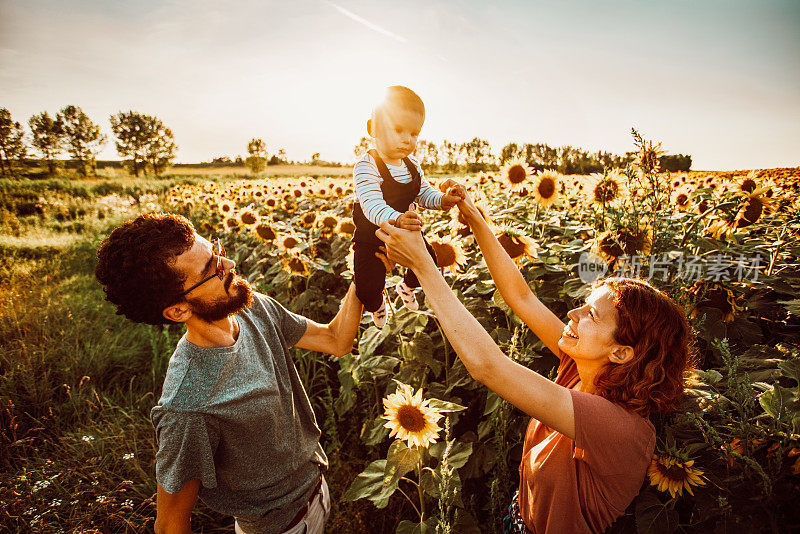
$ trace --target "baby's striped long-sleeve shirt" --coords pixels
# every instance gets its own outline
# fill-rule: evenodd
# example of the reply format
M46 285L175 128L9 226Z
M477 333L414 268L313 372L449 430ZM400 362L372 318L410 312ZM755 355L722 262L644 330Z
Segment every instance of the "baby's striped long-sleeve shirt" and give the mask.
M365 216L371 222L379 226L384 221L390 219L396 219L402 214L389 206L384 200L380 186L382 182L382 178L373 158L370 154L366 153L356 163L353 171L355 191ZM426 179L420 166L414 158L408 157L416 167L421 177L420 191L416 201L419 206L430 209L440 209L443 193L435 190ZM400 166L385 164L394 180L400 183L411 183L412 177L405 164L401 162Z

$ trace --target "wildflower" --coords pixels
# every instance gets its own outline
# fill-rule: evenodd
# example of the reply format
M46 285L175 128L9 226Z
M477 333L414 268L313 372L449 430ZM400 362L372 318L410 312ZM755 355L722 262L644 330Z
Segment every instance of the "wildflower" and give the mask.
M132 453L126 453L121 457L125 460L130 460L134 458L134 454Z
M50 503L49 507L56 507L61 506L62 502L62 500L60 499L53 499Z
M107 503L108 501L108 497L104 495L98 495L96 499L96 502L102 504Z
M123 508L131 508L132 510L134 504L132 499L128 499L124 501L121 506Z
M89 435L85 435L81 438L84 442L89 443L95 439L94 436Z
M669 491L672 497L681 496L684 489L693 496L691 486L705 485L703 478L703 471L697 468L693 468L694 460L686 460L665 454L663 455L654 455L647 472L651 485L656 486L659 491Z
M558 197L558 184L560 176L558 172L550 170L546 170L537 174L535 178L535 183L533 189L533 195L537 203L544 208L548 208L555 202Z
M421 388L414 394L412 389L409 385L401 384L397 391L383 400L385 413L382 418L388 420L383 426L391 430L390 437L397 436L398 439L405 440L409 446L425 446L435 443L438 437L438 433L441 429L436 423L442 416L438 410L428 406L430 400L423 401Z

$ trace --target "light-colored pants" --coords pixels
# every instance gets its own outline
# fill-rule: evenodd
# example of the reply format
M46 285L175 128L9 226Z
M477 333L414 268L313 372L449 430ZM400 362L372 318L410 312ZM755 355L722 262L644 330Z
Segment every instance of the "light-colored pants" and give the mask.
M330 496L328 486L324 476L320 489L310 502L306 513L298 524L282 534L324 534L324 527L330 513ZM238 519L235 524L235 534L259 534L266 531L265 526L256 521L246 521L242 520L242 524L241 526Z

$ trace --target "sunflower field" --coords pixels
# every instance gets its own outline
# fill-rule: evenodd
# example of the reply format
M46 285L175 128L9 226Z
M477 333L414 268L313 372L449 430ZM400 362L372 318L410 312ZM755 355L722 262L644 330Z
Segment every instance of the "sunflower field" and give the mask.
M645 277L685 307L692 326L695 367L678 412L650 417L658 432L658 445L640 494L608 532L787 532L800 528L800 204L800 168L736 172L660 173L657 160L664 150L633 133L637 159L627 167L589 176L532 171L523 161L510 160L497 172L460 176L428 176L432 184L449 177L463 182L539 299L560 317L583 303L596 277L610 275ZM496 532L516 487L524 434L529 418L470 377L423 298L418 314L405 309L393 289L402 274L399 267L386 278L389 324L379 331L365 313L354 352L341 358L295 349L295 361L317 415L330 465L328 477L333 497L328 532ZM26 356L27 369L8 356L2 360L0 435L4 447L0 526L58 532L78 523L86 531L118 531L153 525L153 437L147 414L159 395L160 380L181 329L140 327L127 332L144 351L125 360L109 356L106 363L71 364L53 356ZM325 323L335 314L352 279L353 189L349 179L333 177L274 178L177 183L155 191L141 191L136 202L116 191L71 201L67 196L41 195L35 199L41 210L24 216L6 199L2 213L5 233L21 235L57 214L82 209L85 218L163 209L186 215L202 235L219 236L242 277L295 312ZM448 212L422 209L423 231L452 290L509 357L553 379L558 359L510 311L496 289L470 231L456 208ZM7 305L2 325L4 351L27 355L24 332L13 330ZM228 532L233 522L201 507L193 519L196 530ZM90 305L94 319L113 312L96 291ZM77 261L88 261L102 234L86 242ZM105 326L106 338L114 333L120 322ZM97 358L104 358L102 341L98 339Z

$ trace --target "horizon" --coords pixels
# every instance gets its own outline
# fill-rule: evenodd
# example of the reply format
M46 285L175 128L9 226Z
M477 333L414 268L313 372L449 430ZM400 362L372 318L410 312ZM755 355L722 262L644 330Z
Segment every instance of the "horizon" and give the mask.
M246 143L255 136L264 139L270 156L283 147L289 160L306 161L317 151L322 160L351 164L372 104L385 86L401 83L414 89L426 103L426 122L420 138L440 144L444 139L461 143L476 137L489 140L495 157L508 142L575 146L591 152L603 150L622 155L632 149L631 126L672 154L692 155L693 169L720 171L800 166L800 4L792 1L675 3L659 5L622 1L600 6L593 3L512 2L502 7L469 1L384 4L356 1L303 0L289 4L240 1L221 9L210 2L147 2L134 5L86 0L67 5L48 0L36 2L0 1L0 103L27 129L29 116L46 110L52 115L68 104L79 105L109 138L98 160L118 161L108 116L129 109L160 117L173 132L178 149L175 163L209 163L214 157L247 157Z

